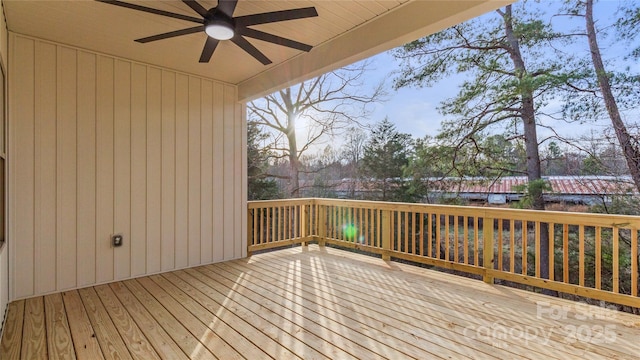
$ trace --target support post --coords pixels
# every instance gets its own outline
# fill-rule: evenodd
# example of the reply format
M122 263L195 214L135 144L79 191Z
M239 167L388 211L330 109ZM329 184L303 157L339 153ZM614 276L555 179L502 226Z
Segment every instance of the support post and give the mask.
M482 238L483 242L483 266L485 270L485 274L483 276L483 280L485 283L494 284L494 277L488 274L488 270L492 270L494 267L494 260L495 262L494 253L494 218L488 218L484 217L483 220L483 234Z
M382 227L381 231L382 241L382 247L383 251L382 256L382 260L386 261L390 261L390 256L389 252L391 249L391 217L390 210L382 210Z
M247 245L247 257L251 257L251 250L250 252L251 247L254 243L256 240L254 237L254 231L253 227L254 219L254 210L252 209L248 209L247 218L247 240L248 238Z

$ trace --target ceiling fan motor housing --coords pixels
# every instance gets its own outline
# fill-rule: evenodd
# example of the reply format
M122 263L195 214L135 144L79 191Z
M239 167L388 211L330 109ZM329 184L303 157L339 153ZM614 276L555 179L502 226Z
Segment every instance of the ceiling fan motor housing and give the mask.
M235 29L235 22L232 17L229 16L216 8L213 8L208 10L204 20L205 31L207 35L218 40L228 40L234 37L236 32Z

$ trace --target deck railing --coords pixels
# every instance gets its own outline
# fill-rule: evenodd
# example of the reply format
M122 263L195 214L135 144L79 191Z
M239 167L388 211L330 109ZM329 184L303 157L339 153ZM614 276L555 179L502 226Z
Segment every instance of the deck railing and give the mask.
M316 240L321 245L329 243L379 254L386 260L393 258L402 259L482 276L485 282L493 283L493 278L640 308L638 293L638 230L640 226L640 217L631 216L454 206L327 199L290 199L286 200L248 202L248 226L249 252Z

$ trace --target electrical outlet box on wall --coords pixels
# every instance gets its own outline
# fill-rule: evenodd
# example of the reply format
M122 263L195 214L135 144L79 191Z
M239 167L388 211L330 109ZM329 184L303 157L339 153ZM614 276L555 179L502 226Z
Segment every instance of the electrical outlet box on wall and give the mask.
M119 247L123 245L123 235L119 234L116 234L112 236L112 246L115 247Z

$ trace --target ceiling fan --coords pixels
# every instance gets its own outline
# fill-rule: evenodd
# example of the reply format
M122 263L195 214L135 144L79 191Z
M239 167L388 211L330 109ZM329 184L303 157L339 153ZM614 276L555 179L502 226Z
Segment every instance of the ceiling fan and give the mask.
M141 43L146 43L200 32L204 32L208 35L199 60L200 63L208 63L220 41L230 40L265 66L273 62L248 41L245 37L256 39L308 52L313 46L250 28L250 26L318 16L316 9L311 7L262 13L233 17L238 0L218 0L218 5L208 10L195 0L181 0L202 17L194 17L116 0L96 0L96 1L140 11L197 23L201 25L137 39L135 41Z

